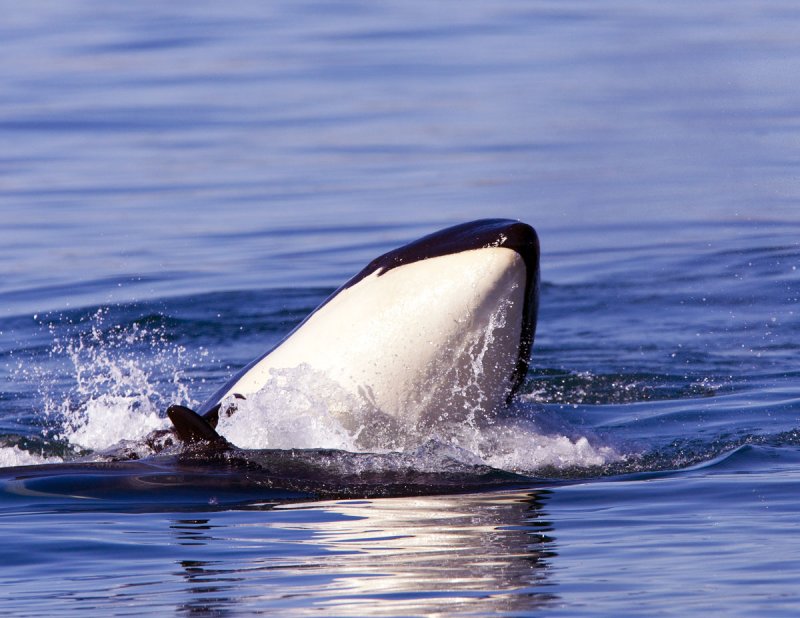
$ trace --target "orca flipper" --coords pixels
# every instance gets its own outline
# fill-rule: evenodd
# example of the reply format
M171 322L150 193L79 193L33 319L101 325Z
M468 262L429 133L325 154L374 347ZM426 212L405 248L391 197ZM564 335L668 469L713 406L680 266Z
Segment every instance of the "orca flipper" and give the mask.
M224 445L228 442L217 433L214 427L215 422L206 419L189 408L179 405L172 405L167 410L167 414L173 425L175 432L181 441L188 443L204 443Z
M215 430L217 426L219 419L219 414L221 407L221 402L216 405L207 412L201 416L211 428Z

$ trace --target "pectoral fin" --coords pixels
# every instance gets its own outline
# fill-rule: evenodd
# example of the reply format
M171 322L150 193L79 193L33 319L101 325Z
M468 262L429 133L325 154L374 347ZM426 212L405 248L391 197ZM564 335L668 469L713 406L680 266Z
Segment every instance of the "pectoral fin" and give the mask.
M178 405L172 405L167 410L167 414L173 425L175 432L180 440L186 443L197 443L226 444L225 439L217 433L215 429L209 421L202 417L192 410L184 406Z

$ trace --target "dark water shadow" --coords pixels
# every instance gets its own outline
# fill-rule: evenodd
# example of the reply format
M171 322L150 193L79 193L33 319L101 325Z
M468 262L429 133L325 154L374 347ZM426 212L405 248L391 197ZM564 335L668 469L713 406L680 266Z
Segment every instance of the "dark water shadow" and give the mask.
M397 454L352 453L327 449L249 450L217 450L210 449L129 461L92 461L25 466L0 469L0 495L6 513L21 509L50 510L61 512L84 511L154 512L191 510L223 510L227 508L312 500L449 494L505 488L534 487L546 484L535 479L485 466L450 462L438 471L418 470Z

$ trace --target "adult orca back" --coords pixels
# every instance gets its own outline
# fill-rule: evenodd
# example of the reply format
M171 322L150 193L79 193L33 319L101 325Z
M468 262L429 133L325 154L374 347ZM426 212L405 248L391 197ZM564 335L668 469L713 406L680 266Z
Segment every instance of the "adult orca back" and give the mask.
M356 398L365 409L414 425L490 414L508 401L525 379L535 333L539 291L539 244L535 230L527 224L507 219L485 219L453 226L424 237L376 258L335 292L271 350L245 367L222 387L198 411L214 424L221 404L229 397L246 398L262 389L280 371L302 367L332 380Z

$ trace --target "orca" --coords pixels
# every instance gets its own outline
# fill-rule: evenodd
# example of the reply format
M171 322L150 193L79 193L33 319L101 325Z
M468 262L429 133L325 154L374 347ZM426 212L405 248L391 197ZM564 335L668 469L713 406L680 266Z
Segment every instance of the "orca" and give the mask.
M377 257L330 296L272 349L246 366L217 391L196 411L174 405L167 410L178 439L185 443L228 444L215 430L221 413L230 414L236 409L236 400L247 399L262 389L276 372L303 366L328 377L353 396L360 406L393 426L426 428L443 419L456 422L487 418L509 402L525 379L535 334L539 299L539 241L533 226L507 219L482 219L443 229Z

